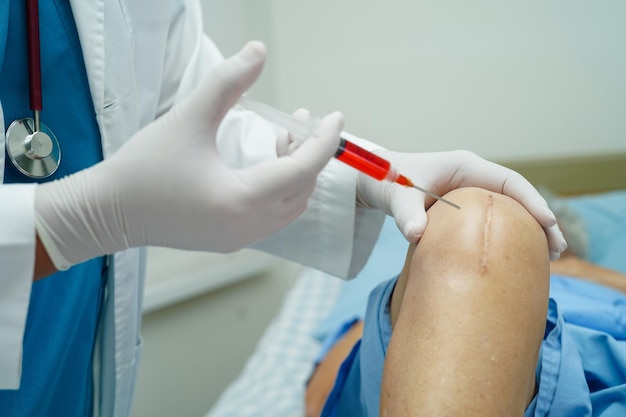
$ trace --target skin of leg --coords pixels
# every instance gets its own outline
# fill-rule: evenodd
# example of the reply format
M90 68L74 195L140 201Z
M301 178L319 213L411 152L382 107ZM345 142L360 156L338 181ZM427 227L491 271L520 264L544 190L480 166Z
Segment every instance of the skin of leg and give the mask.
M548 301L549 277L549 257L545 233L536 221L519 203L503 195L475 188L463 188L448 193L446 197L462 207L458 210L438 202L428 210L428 225L418 244L410 248L406 263L392 296L391 311L393 330L384 365L380 416L522 416L535 391L535 370L545 326Z
M551 262L550 267L551 273L565 275L594 282L617 290L626 293L626 276L620 272L602 267L589 262L573 254L566 251L558 260Z

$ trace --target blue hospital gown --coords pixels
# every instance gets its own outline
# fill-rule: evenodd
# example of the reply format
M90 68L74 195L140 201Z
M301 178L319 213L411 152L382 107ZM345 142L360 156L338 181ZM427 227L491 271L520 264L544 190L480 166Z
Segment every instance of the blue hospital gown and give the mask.
M549 311L546 320L546 329L537 370L539 389L524 416L626 417L626 294L594 283L553 274L551 280ZM340 334L342 326L356 319L366 317L363 337L342 365L334 387L325 407L322 417L361 416L377 416L384 358L391 331L388 315L388 301L395 279L382 279L375 266L366 267L364 276L346 284L333 311L318 328L315 335L325 342L320 359ZM396 237L385 236L385 228L381 237L383 243L377 247L372 257L373 265L377 265L376 259L385 259L387 264L402 265L403 251L398 249ZM371 292L366 308L366 293Z

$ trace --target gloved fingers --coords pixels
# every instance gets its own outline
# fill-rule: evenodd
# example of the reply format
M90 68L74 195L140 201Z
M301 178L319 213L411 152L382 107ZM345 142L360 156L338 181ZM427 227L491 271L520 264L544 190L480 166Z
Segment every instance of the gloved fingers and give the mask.
M459 151L459 157L454 159L458 166L451 181L450 189L468 186L476 186L506 195L520 202L538 221L544 227L549 227L556 224L556 218L549 208L545 200L530 182L517 172L495 163L486 160L471 152Z
M544 229L548 240L548 244L550 253L550 260L553 261L559 259L561 253L567 249L567 244L560 229L557 224L552 226ZM564 241L565 245L562 244Z
M239 193L237 198L233 200L235 214L234 217L243 219L239 224L238 230L246 232L234 240L249 245L259 239L263 239L292 222L305 211L310 196L315 188L315 176L294 181L295 175L291 175L285 167L284 158L279 158L278 160L266 161L245 169L235 172L242 187L236 187L244 193ZM240 249L232 246L231 250ZM281 183L282 187L276 184Z
M520 202L538 221L543 227L550 227L556 224L556 217L549 208L547 203L532 184L520 174L505 167L489 162L493 166L489 171L491 174L491 179L502 184L496 186L500 188L501 193L509 196Z
M556 218L549 208L546 201L538 192L533 185L520 174L510 169L482 158L470 152L459 151L457 157L453 158L457 167L450 182L450 189L468 186L476 186L506 195L520 202L538 221L544 227L550 227L556 223Z
M543 197L539 193L524 177L517 173L514 173L510 180L506 182L503 188L503 193L511 196L521 202L528 211L539 222L546 232L548 240L548 244L551 254L564 252L567 247L567 244L557 222L556 218L554 214Z
M425 207L425 195L414 189L405 189L398 185L392 184L388 188L395 188L398 195L391 199L390 210L391 214L394 218L399 229L408 242L415 243L420 239L427 225L427 219Z
M313 191L314 185L308 184L303 186L295 193L273 201L273 204L268 204L267 196L257 194L251 203L251 207L265 207L266 212L261 217L259 212L254 214L259 218L252 227L258 229L255 234L260 238L267 237L292 222L304 212L307 206L309 196Z
M276 146L276 152L278 157L281 157L287 155L290 144L292 140L291 136L288 131L284 129L280 129L277 137Z
M291 115L296 119L305 122L309 121L311 118L311 112L308 110L303 108L299 108ZM289 146L287 150L288 154L292 154L302 143L306 139L299 138L294 136L290 134L290 141Z
M254 187L254 193L269 199L283 199L303 192L307 198L313 190L317 176L336 151L339 143L339 134L343 126L343 116L337 112L323 118L319 127L313 136L304 142L290 155L284 156L277 159L261 163L240 171L240 175L243 183Z
M297 149L302 141L296 138L290 133L286 130L282 129L278 136L277 141L276 148L278 157L283 156L293 153L294 150ZM295 119L303 121L307 121L311 118L311 114L308 110L300 108L295 111L292 115Z
M255 82L262 70L266 55L266 49L263 43L256 41L250 41L239 52L217 65L193 93L178 106L178 113L181 117L185 117L187 122L199 126L197 130L203 130L209 128L212 132L216 131L223 118L246 90Z
M412 243L417 242L421 237L426 226L427 221L425 209L425 195L417 190L410 188L406 188L399 185L374 179L360 172L357 177L357 200L364 207L373 208L378 208L386 214L393 217L398 228L406 239Z
M303 167L318 173L327 164L330 159L336 152L339 146L340 140L339 136L344 124L344 119L342 114L338 112L334 112L321 119L319 126L310 138L299 144L290 156L298 164Z
M298 120L303 121L308 121L311 117L311 113L308 109L302 108L297 108L292 114L293 117Z
M315 188L315 182L311 182L306 184L302 184L298 190L292 194L284 197L280 202L281 218L281 222L279 226L282 227L292 222L306 210L310 196L313 192Z
M551 253L561 253L567 248L567 244L557 223L556 218L545 200L532 184L519 173L508 168L480 158L480 160L464 164L457 174L462 180L460 186L477 186L507 195L521 203L546 231L549 247Z
M556 220L555 216L543 198L533 186L521 175L515 172L511 172L502 182L501 193L509 196L520 202L539 223L543 228L546 234L550 256L552 260L558 259L560 253L567 249L567 244Z

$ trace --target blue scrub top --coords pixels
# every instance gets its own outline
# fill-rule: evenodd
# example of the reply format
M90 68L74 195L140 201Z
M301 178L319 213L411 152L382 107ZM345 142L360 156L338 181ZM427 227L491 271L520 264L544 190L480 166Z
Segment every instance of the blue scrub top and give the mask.
M0 416L52 416L75 417L92 415L93 400L92 359L99 315L105 286L105 258L97 258L34 283L25 331L21 386L19 390L0 390ZM39 0L43 105L41 119L55 134L60 143L62 154L60 167L54 175L38 182L50 181L83 169L102 160L100 136L91 98L82 54L69 0ZM33 116L29 106L28 71L25 10L24 1L0 1L0 94L5 120L5 130L13 120ZM22 183L35 181L18 172L7 158L5 165L5 183Z

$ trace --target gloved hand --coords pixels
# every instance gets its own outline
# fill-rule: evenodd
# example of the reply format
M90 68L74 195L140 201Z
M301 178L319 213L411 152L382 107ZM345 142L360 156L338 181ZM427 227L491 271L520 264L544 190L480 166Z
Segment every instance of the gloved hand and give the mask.
M442 196L453 189L469 186L479 187L507 195L518 201L534 216L544 229L547 236L551 259L555 261L567 246L554 215L541 195L523 176L514 171L483 159L469 151L458 151L431 153L401 153L384 150L374 152L386 159L402 174L408 177L418 186ZM427 219L425 210L434 203L434 198L416 190L385 181L381 182L359 172L357 190L358 199L365 205L377 208L394 217L399 228L409 242L418 242L426 226Z
M60 180L38 186L36 192L36 218L38 234L57 269L62 269L91 258L132 247L149 245L220 252L237 250L268 236L289 223L302 213L315 186L317 176L338 147L343 118L338 112L325 117L313 137L292 153L245 169L232 169L220 158L216 145L216 132L223 117L258 77L265 59L265 47L260 42L251 42L237 54L216 67L190 96L156 121L137 133L110 158L86 170Z

